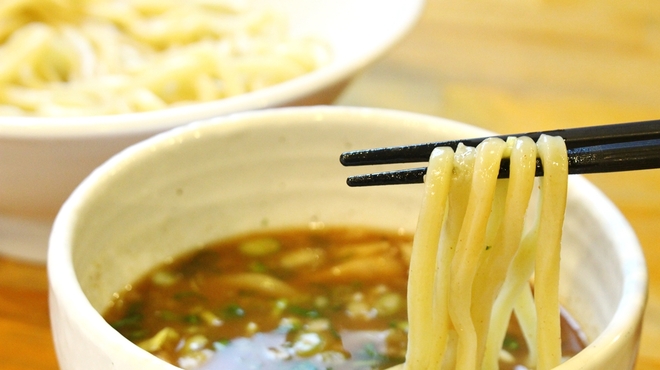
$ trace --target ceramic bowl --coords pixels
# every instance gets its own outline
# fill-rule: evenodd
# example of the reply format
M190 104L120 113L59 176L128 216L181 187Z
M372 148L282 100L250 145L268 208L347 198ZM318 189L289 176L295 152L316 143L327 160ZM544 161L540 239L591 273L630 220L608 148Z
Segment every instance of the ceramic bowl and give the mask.
M235 112L281 106L330 104L353 76L381 56L407 33L418 18L423 8L423 0L332 0L256 0L275 7L289 17L291 35L296 36L313 36L328 43L333 58L329 64L311 73L265 89L221 100L143 113L85 117L0 117L0 231L0 254L41 263L45 262L47 239L54 216L72 190L93 169L121 149L164 130L189 122Z
M337 160L340 153L347 150L485 135L481 129L435 117L377 109L317 106L300 108L283 108L235 114L189 125L165 132L124 150L94 171L70 196L56 218L50 240L48 268L52 330L61 369L175 369L128 341L106 323L100 314L109 306L112 295L161 262L223 237L254 230L321 223L327 225L358 225L414 232L423 188L419 185L349 188L345 183L346 175L360 173L364 168L343 168ZM628 221L602 193L582 177L571 176L563 242L560 296L562 304L581 326L590 343L587 348L558 368L562 370L633 369L647 293L647 272L641 249Z

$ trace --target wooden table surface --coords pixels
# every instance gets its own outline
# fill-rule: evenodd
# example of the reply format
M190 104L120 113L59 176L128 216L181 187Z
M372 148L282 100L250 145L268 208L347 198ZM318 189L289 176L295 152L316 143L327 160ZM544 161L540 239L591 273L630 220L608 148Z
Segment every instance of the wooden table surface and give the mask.
M504 133L660 118L660 3L655 0L628 2L621 0L429 0L420 21L404 39L383 58L360 74L340 97L336 104L384 107L425 113L458 120ZM58 369L49 327L46 272L44 266L28 264L0 257L0 368L5 370ZM644 247L650 274L650 291L637 370L660 369L660 352L656 347L660 340L660 248L657 244L660 219L660 170L587 176L612 199L630 221Z

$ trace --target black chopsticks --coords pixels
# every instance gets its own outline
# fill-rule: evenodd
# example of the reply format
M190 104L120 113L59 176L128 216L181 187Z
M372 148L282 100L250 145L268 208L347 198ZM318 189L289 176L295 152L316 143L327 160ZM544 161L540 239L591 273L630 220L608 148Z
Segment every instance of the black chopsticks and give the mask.
M527 136L536 141L542 134L563 137L566 144L569 164L569 174L580 174L614 172L660 168L660 120L647 121L534 132L494 136L504 140L512 136ZM476 146L487 137L428 143L413 145L361 150L342 153L339 161L346 166L423 162L427 161L433 149L440 146L448 146L455 149L460 142L468 146ZM365 186L422 183L426 171L425 167L352 176L347 179L348 186ZM509 164L507 159L503 159L500 168L499 178L507 178L509 173ZM539 159L537 159L537 176L543 176L543 169Z

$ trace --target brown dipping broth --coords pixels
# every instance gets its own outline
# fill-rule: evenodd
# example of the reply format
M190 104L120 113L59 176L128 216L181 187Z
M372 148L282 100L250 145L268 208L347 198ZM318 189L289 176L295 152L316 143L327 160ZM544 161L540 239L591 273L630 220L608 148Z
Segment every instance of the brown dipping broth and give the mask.
M404 362L407 342L406 294L408 265L412 246L412 236L373 230L350 228L332 228L319 230L299 229L249 234L222 241L161 266L119 295L105 314L106 320L125 337L168 362L184 368L235 369L251 368L260 369L383 369ZM503 348L515 358L514 362L500 361L501 370L525 369L517 366L525 359L527 349L516 322L512 320ZM571 357L585 346L582 336L568 316L562 313L562 348L564 357Z

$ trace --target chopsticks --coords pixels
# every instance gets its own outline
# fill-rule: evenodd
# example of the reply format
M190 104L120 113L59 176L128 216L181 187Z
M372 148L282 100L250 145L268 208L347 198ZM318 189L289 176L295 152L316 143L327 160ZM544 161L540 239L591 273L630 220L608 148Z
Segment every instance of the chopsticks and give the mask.
M562 137L567 147L569 174L603 173L660 168L660 120L647 121L532 132L508 135L491 136L505 140L509 137L527 136L536 141L543 134ZM340 162L345 166L356 166L384 164L426 162L435 147L448 146L455 150L460 142L468 146L476 146L488 137L427 143L412 145L360 150L341 153ZM408 169L351 176L347 179L348 186L366 186L422 183L426 172L426 166ZM499 178L507 178L509 174L509 159L501 159ZM537 158L536 171L537 176L543 176L543 170L540 160Z

